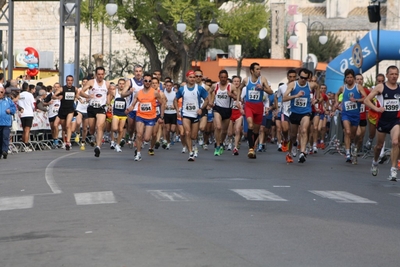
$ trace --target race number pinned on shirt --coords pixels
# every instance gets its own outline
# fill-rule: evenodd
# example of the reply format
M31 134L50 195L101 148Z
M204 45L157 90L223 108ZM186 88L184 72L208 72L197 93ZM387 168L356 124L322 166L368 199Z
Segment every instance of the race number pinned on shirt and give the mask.
M100 102L100 100L92 99L91 103L89 104L93 107L96 108L100 108L102 106Z
M65 100L74 100L75 98L75 92L65 92Z
M141 112L149 112L152 110L152 106L151 103L142 103L141 102L140 107Z
M347 111L356 110L357 108L357 103L355 102L350 101L346 101L344 104L346 112Z
M250 92L249 90L249 100L254 100L258 101L260 98L260 93L259 91L255 91L251 90Z
M365 104L361 104L360 107L360 113L364 113L365 111Z
M308 99L306 98L295 98L294 105L294 106L299 107L306 107L307 105Z
M384 101L384 105L385 111L389 111L389 112L393 111L395 112L399 111L399 100L397 99L385 99Z
M114 104L115 109L119 109L121 110L125 109L126 103L125 101L115 101Z
M186 103L185 108L187 111L195 111L196 109L196 104L194 103Z

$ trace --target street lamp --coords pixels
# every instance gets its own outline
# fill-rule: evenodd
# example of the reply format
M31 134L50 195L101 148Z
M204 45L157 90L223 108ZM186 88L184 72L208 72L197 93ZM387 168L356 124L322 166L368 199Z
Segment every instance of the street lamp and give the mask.
M92 34L93 14L94 5L93 1L95 0L89 0L89 23L90 21L89 30L89 48L88 65L88 69L87 67L88 72L88 76L91 76L93 70L92 69L91 61L92 39Z
M112 51L112 28L110 25L109 32L109 80L113 79L112 78L112 55L111 57ZM115 4L114 0L109 0L109 2L106 6L106 10L108 15L111 17L115 15L117 11L118 7L117 4Z
M369 21L373 23L376 22L377 22L377 39L376 58L376 77L378 76L379 72L379 57L380 37L380 23L381 19L380 12L380 8L381 2L385 2L385 0L372 0L371 2L375 4L377 1L378 3L378 5L372 5L368 6L368 11Z
M325 33L324 29L324 25L319 21L315 21L311 23L310 22L310 18L308 18L308 23L306 24L305 22L301 21L299 21L294 24L292 33L289 39L291 43L296 43L298 40L298 36L295 34L296 26L298 23L302 23L306 25L307 29L307 43L308 41L309 43L310 33L313 25L318 24L320 24L322 27L322 33L319 37L319 42L323 45L327 43L328 39L328 38ZM307 51L306 55L307 57L306 62L308 68L309 59L308 50L308 43L307 44Z

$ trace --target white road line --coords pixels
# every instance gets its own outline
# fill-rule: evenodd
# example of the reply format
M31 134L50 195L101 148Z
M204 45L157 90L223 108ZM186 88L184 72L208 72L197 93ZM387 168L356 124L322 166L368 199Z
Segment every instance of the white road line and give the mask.
M86 205L101 204L105 204L116 203L116 201L112 191L104 191L102 192L94 192L80 193L76 193L74 194L75 200L77 205Z
M50 162L46 168L45 173L45 178L47 183L54 194L58 194L62 193L61 189L58 186L55 181L53 173L54 173L53 170L56 163L60 160L66 157L68 157L76 154L80 152L76 152L74 153L70 153L66 155L60 157Z
M21 209L25 209L32 208L33 206L33 201L34 197L32 196L23 196L19 197L8 197L0 198L0 211L9 210Z
M173 202L184 201L190 201L189 197L184 194L181 189L176 189L172 190L147 190L148 192L156 198L161 201L169 201Z
M272 187L277 188L289 188L292 186L279 185L275 185Z
M393 195L399 197L400 197L400 193L393 193L390 195Z
M373 204L377 204L377 202L349 193L345 191L318 191L310 190L310 192L321 197L331 199L339 203L354 203Z
M238 194L248 200L255 201L287 201L287 200L273 193L263 189L232 189L230 190Z

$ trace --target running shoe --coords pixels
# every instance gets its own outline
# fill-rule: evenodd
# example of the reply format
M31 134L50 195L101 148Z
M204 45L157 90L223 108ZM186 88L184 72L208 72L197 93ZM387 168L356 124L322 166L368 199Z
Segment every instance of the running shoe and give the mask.
M186 153L186 147L183 147L181 153Z
M378 165L379 164L376 164L372 163L371 167L370 171L371 169L371 173L373 176L377 176L378 172L379 172Z
M80 134L76 134L74 141L77 143L79 143L80 139Z
M134 157L134 161L141 161L142 159L141 154L139 153Z
M151 149L148 150L148 154L152 156L154 155L154 149L149 148Z
M358 163L357 158L358 154L357 152L357 148L355 147L352 151L352 164L356 165Z
M167 150L171 149L170 148L170 143L168 143L166 147Z
M263 144L259 144L257 150L257 152L262 152L262 148L263 150L262 145Z
M214 156L220 156L219 152L219 148L217 148L219 147L215 148L214 152Z
M233 150L233 155L237 156L238 154L239 156L239 152L237 148L235 146Z
M318 151L318 150L317 146L313 146L313 149L312 150L315 155Z
M297 147L294 145L293 144L291 151L292 157L296 157L297 155Z
M282 152L283 151L282 148L282 144L278 144L278 147L277 151Z
M287 152L288 150L288 142L287 141L283 141L281 149L282 149L282 152Z
M197 146L194 146L193 150L194 152L194 157L197 158L198 156L198 150Z
M155 149L158 149L160 146L160 142L158 141L156 141L155 145Z
M253 148L250 148L248 152L248 158L253 158L251 159L255 158L255 152Z
M122 152L120 145L117 144L115 147L115 151L118 152Z
M166 149L168 144L166 140L165 139L162 143L162 148L165 149Z
M199 146L200 146L204 145L204 141L203 138L199 138L198 142Z
M364 146L367 150L370 150L372 146L372 143L369 139Z
M380 156L378 160L379 164L383 164L387 159L387 156L385 155L381 156Z
M100 155L100 149L97 145L95 149L94 148L95 156L95 157L99 157Z
M195 161L194 153L192 151L189 156L188 161Z
M204 144L203 147L204 150L208 150L208 145L206 144Z
M302 152L301 152L299 156L298 162L300 163L304 163L306 160L306 154Z
M227 151L231 151L232 149L232 143L229 143L227 147Z
M324 150L325 148L325 143L320 143L320 149Z
M397 169L395 168L391 168L390 175L388 179L391 181L397 181Z
M286 158L286 162L289 163L293 163L293 159L290 154L291 153L287 153Z
M115 149L115 143L116 142L112 141L111 140L110 149Z
M219 155L222 155L224 151L224 147L222 146L220 146L219 151Z
M351 156L350 154L346 154L346 162L348 163L352 163Z
M125 144L126 143L125 139L121 139L120 144L121 149Z
M83 141L80 145L80 149L81 151L85 151L85 144Z
M27 147L25 147L24 152L32 152L33 150L31 148Z
M66 143L65 149L68 151L71 149L71 143Z

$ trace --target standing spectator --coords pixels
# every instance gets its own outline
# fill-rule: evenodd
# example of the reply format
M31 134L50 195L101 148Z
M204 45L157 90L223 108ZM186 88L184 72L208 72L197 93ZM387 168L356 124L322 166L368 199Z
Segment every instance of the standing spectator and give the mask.
M1 152L0 158L0 160L2 156L5 160L7 158L9 147L10 129L12 122L12 115L16 112L16 108L14 104L10 98L6 97L5 96L5 90L2 86L0 89L0 136L1 148L2 154Z
M27 145L28 145L30 133L30 130L32 126L34 114L33 112L35 108L35 100L33 96L28 90L28 84L24 83L22 87L22 91L20 94L20 98L18 102L18 104L22 109L21 120L23 132L22 137L22 142L23 142Z
M0 88L4 88L4 73L0 73Z

